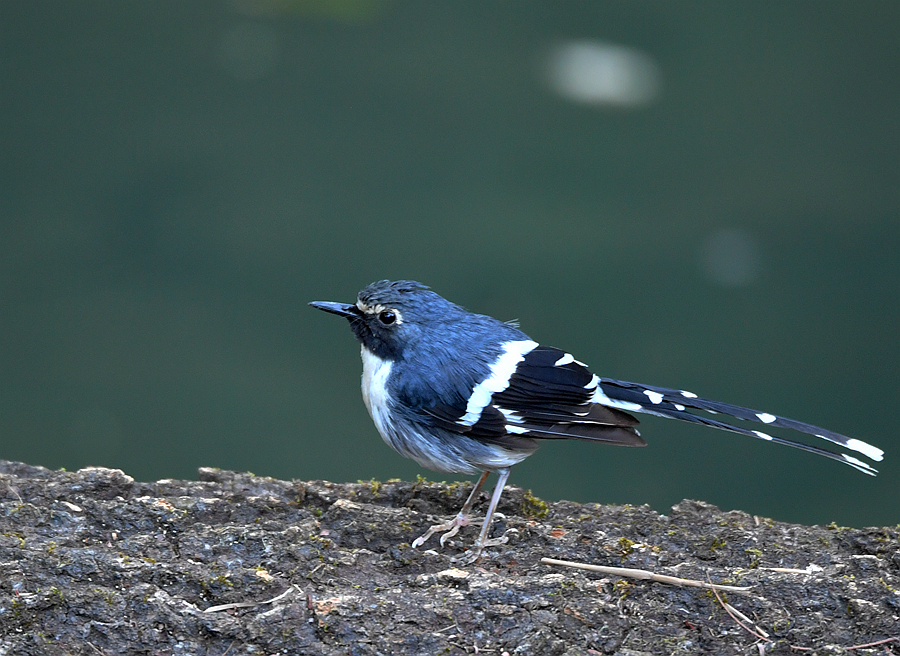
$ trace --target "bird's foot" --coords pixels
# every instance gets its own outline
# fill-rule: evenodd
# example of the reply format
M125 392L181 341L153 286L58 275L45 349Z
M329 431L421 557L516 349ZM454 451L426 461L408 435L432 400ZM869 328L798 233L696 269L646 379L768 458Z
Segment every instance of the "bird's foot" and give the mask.
M467 526L470 522L468 516L459 513L450 521L432 526L422 535L413 541L411 545L413 548L417 548L426 542L434 533L445 532L440 538L440 543L443 548L446 541L457 534L460 528Z
M508 537L505 535L499 538L485 540L483 544L476 544L471 548L458 557L451 559L451 562L463 565L468 565L473 563L482 557L482 552L485 548L499 546L508 542Z

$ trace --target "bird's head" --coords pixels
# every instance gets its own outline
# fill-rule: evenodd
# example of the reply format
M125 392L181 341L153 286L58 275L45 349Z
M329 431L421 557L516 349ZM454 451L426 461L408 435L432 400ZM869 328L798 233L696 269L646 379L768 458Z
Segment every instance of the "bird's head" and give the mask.
M446 324L466 314L463 309L447 301L424 285L414 281L392 281L382 280L369 285L359 292L357 302L353 305L334 302L315 301L308 304L318 309L344 317L348 320L358 340L370 351L382 359L399 360L405 349L432 334L438 323Z

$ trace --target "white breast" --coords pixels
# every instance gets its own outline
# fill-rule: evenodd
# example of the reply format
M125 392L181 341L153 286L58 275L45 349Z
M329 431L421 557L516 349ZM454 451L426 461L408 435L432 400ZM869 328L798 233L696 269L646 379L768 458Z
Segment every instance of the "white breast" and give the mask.
M392 412L393 401L387 388L387 383L392 367L392 362L379 357L364 347L360 348L363 367L361 386L364 402L383 440L396 451L405 457L412 459L424 467L436 471L462 473L470 473L507 467L517 463L530 454L531 450L509 450L497 445L487 444L435 428L429 429Z

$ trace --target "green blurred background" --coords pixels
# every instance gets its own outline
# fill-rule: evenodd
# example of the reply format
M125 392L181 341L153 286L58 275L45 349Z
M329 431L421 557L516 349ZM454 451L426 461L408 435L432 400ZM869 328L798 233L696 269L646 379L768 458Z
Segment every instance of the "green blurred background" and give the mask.
M359 288L379 278L415 278L471 310L513 320L538 341L568 349L603 376L673 387L822 425L877 444L888 453L875 480L827 460L755 440L651 417L642 418L646 449L618 449L581 443L548 444L514 471L511 482L548 499L650 504L661 512L685 496L790 521L863 525L900 523L900 444L896 423L900 362L900 4L883 2L460 2L236 0L229 2L29 2L0 3L0 457L52 467L111 466L142 479L193 477L201 464L301 479L441 478L392 453L379 439L360 399L358 347L345 322L306 307L307 300L353 301Z

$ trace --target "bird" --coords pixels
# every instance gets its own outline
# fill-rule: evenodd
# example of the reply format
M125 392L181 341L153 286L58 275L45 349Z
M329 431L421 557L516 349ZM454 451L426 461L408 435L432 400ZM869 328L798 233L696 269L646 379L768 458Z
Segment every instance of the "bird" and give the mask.
M777 427L809 434L877 462L883 459L883 450L863 441L782 416L703 398L691 392L600 377L566 351L535 342L515 324L471 312L449 301L419 282L380 280L360 290L355 304L320 301L310 302L311 307L346 318L361 347L363 401L382 439L398 453L435 472L481 475L456 517L431 527L410 545L416 549L438 532L441 546L471 522L472 507L491 472L498 476L479 535L462 560L474 563L486 548L507 543L507 537L490 538L492 520L512 467L534 453L542 440L568 439L635 447L647 445L636 428L640 422L630 413L644 413L708 426L799 449L841 462L871 476L878 471L855 456L773 435L767 429ZM713 417L722 415L764 426L767 431L729 423Z

